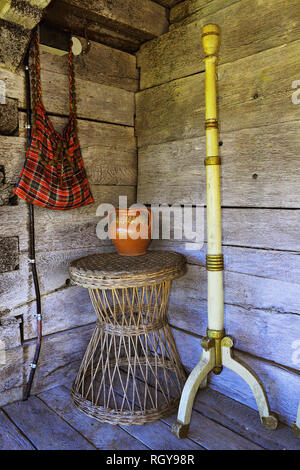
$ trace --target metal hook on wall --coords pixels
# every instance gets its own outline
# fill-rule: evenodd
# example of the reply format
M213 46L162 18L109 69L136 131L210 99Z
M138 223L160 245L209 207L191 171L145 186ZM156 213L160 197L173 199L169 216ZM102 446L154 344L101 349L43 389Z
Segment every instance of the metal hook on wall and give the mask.
M85 47L83 47L82 43L76 36L72 36L71 38L72 42L72 51L75 56L85 55L89 52L91 47L91 43L89 39L88 38L87 31L88 25L86 25L84 29L84 31Z
M87 24L84 29L84 35L86 43L86 47L84 48L82 48L82 53L83 55L87 54L90 50L91 46L91 43L88 38L87 31L89 25Z

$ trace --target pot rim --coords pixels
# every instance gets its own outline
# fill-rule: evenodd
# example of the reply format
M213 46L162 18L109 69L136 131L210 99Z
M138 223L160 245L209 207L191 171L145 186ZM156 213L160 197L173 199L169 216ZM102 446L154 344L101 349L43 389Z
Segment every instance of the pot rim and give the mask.
M137 216L138 218L138 212L146 212L151 218L151 210L147 209L149 208L139 207L135 207L137 208L129 209L116 209L109 211L108 216L109 218L111 214L115 213L118 215Z

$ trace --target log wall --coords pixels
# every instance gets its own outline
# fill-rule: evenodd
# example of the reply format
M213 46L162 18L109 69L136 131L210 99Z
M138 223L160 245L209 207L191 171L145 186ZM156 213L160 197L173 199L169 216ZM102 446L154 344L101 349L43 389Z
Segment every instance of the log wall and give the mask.
M138 88L138 75L135 56L92 41L91 50L87 55L74 58L78 101L78 121L79 135L84 161L95 201L93 205L69 211L54 211L35 207L37 266L40 283L44 321L43 331L44 335L40 363L34 385L33 391L41 390L62 383L71 383L88 342L95 317L86 290L68 285L68 266L70 261L91 253L111 249L111 244L97 239L96 226L100 218L95 215L99 203L105 202L117 205L119 195L126 195L130 204L136 201L136 184L137 174L136 141L134 133L135 93ZM24 161L26 148L26 104L24 74L21 70L18 74L0 68L0 80L6 84L5 104L0 105L1 110L8 113L17 125L7 126L0 136L0 341L0 405L22 398L34 351L36 334L35 295L28 259L28 210L25 202L13 196L13 189ZM66 122L68 111L68 93L67 56L60 57L41 52L42 85L45 106L56 129L61 130Z
M137 94L136 130L138 142L138 201L147 204L174 204L205 205L205 172L203 161L205 155L204 104L204 69L201 30L205 23L218 23L221 28L221 46L218 70L220 145L222 160L223 239L225 262L225 320L227 332L236 339L236 355L249 364L258 374L267 390L272 408L286 422L294 422L300 397L300 263L299 248L300 199L299 195L300 105L292 99L295 92L293 82L300 79L299 26L300 3L295 0L282 1L278 0L225 0L186 0L174 6L170 13L171 24L169 32L143 45L137 54L141 77L141 90ZM200 339L206 332L206 296L205 243L201 250L187 250L186 240L152 241L152 247L179 251L187 256L188 270L186 276L174 282L169 305L169 316L183 361L189 369L197 363L201 352ZM249 388L234 375L225 371L220 376L211 378L210 386L250 406L256 408Z

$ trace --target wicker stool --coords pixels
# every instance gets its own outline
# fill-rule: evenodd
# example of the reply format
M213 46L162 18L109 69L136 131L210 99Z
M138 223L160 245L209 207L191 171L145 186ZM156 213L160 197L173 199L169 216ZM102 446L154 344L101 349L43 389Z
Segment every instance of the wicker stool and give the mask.
M104 253L91 255L73 262L70 267L70 275L72 283L89 289L90 296L97 315L97 325L89 344L73 386L71 395L75 405L87 414L101 421L113 424L142 424L156 420L177 410L181 393L186 377L166 316L166 310L171 280L185 274L185 258L177 253L162 251L149 251L144 255L133 257L126 257L113 253Z

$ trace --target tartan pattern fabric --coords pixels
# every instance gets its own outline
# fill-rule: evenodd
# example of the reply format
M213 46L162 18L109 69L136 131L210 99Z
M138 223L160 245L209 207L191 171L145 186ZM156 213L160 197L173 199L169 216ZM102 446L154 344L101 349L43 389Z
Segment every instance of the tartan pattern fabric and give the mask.
M70 111L68 123L61 134L55 130L46 112L42 101L40 81L39 48L38 37L36 34L34 54L34 73L33 84L34 122L31 132L31 138L27 151L24 165L14 191L19 197L33 204L56 210L63 210L75 208L90 204L94 202L90 189L84 165L79 142L77 135L76 111L74 87L74 72L72 66L73 53L69 53Z

